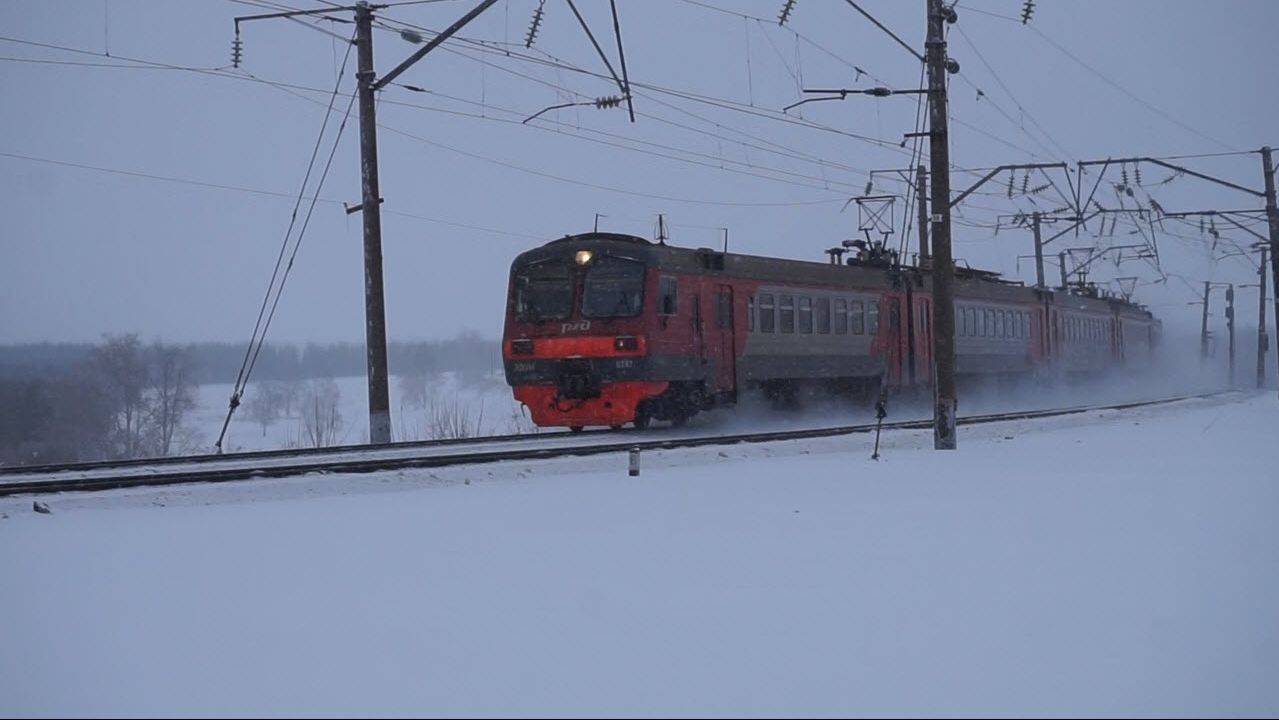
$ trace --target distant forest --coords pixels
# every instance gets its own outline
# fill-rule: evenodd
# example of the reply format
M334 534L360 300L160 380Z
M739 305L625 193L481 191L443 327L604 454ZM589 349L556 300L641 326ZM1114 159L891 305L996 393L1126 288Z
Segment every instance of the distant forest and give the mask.
M483 375L501 369L499 341L472 334L464 334L454 338L442 340L388 343L388 362L391 375L423 375L452 370L467 376ZM252 373L253 380L301 380L364 375L367 369L363 343L268 344L263 347ZM99 343L40 343L15 345L0 345L0 380L28 380L55 377L75 370L91 358ZM177 346L184 350L190 362L193 381L197 384L234 382L244 357L245 344L204 342Z

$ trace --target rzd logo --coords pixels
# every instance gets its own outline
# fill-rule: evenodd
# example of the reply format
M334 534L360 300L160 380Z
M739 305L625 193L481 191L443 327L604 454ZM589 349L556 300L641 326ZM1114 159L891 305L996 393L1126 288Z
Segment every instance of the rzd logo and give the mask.
M563 323L561 327L561 334L567 334L573 332L584 332L589 331L591 324L589 320L580 320L582 321L567 323Z

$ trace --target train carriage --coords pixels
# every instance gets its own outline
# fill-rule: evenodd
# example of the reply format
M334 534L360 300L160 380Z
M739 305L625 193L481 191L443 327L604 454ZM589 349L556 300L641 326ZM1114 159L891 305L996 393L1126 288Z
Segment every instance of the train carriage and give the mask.
M644 426L654 419L681 423L699 411L735 403L742 393L758 390L778 401L790 401L806 386L829 392L868 394L883 386L896 390L932 386L932 278L927 268L899 266L891 255L865 248L847 261L809 262L677 247L620 234L592 233L565 237L519 255L512 264L502 351L507 380L538 426ZM969 377L1019 376L1051 370L1072 374L1098 373L1123 365L1142 369L1149 364L1158 331L1157 321L1144 309L1118 300L1023 287L987 272L958 269L955 296L957 373Z

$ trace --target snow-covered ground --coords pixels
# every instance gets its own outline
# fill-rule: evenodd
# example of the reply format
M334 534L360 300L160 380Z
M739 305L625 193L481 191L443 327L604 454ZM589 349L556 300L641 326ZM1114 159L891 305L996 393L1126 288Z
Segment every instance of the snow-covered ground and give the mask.
M1273 715L1279 712L1279 450L1273 439L1279 404L1271 395L1222 397L1153 408L961 428L961 450L938 455L926 430L886 434L881 462L870 461L868 435L644 454L642 476L629 479L621 455L429 470L49 497L51 516L32 513L29 499L0 499L0 715L112 714L745 715Z
M464 420L470 435L496 435L529 432L534 429L501 374L488 375L472 382L464 382L453 373L442 373L428 379L424 404L410 403L404 396L401 376L392 376L390 387L393 431L396 440L432 439L434 413L453 414L458 421ZM229 452L279 449L307 445L298 407L263 426L253 420L247 405L242 405L235 414L224 447ZM202 384L197 391L197 405L186 423L191 432L191 452L210 452L225 417L232 384ZM363 376L335 378L341 427L337 431L334 444L367 443L368 398L366 380ZM243 399L248 404L263 387L251 382ZM298 383L299 391L305 392L306 380Z

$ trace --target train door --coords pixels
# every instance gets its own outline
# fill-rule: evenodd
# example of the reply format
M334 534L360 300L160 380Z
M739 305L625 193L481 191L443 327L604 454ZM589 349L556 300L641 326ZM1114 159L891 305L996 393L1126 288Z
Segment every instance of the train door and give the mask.
M714 390L718 392L732 392L735 388L736 371L735 364L735 334L733 290L729 284L719 284L714 296L714 324L713 335L708 346L715 367Z
M885 378L889 387L900 388L905 380L906 340L907 333L902 322L902 313L906 296L890 293L881 296L875 324L879 325L872 346L872 354L878 353L882 355L886 367ZM910 314L907 309L907 319L909 322ZM868 326L868 333L873 330Z

